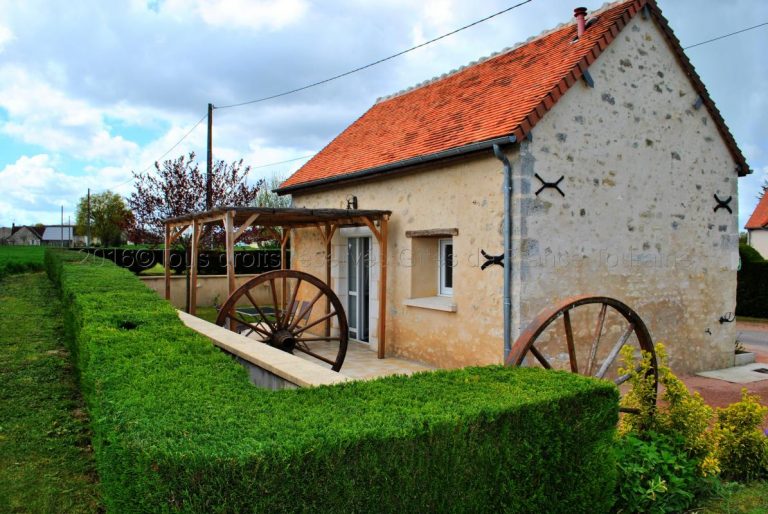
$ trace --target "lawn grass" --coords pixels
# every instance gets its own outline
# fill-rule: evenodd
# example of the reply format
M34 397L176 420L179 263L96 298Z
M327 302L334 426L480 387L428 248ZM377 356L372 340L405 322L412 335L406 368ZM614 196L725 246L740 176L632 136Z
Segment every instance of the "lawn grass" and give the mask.
M743 316L737 316L735 321L747 323L762 324L768 324L768 318L762 318Z
M0 319L0 438L0 512L29 513L89 513L101 511L90 444L87 416L76 385L76 377L64 344L62 309L55 290L43 272L9 276L0 281L0 304L2 308Z
M751 514L764 514L768 512L768 482L755 482L745 485L734 483L724 484L716 496L707 502L702 508L694 510L693 512L705 514L734 514L738 513Z
M215 323L218 315L218 312L216 308L212 306L210 307L200 307L199 305L196 309L196 316L202 319L211 323Z
M45 248L40 246L0 246L0 279L12 273L16 273L28 271L37 271L43 269L43 260Z

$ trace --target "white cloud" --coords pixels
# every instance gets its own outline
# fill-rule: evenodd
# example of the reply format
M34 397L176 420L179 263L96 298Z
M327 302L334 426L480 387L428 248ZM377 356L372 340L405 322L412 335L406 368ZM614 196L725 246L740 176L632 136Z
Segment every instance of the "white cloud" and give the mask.
M0 203L0 224L6 225L12 222L19 224L30 224L40 222L51 222L58 207L64 205L66 212L74 211L72 202L62 202L61 198L73 196L82 180L67 175L57 170L53 159L48 154L39 154L31 157L23 156L0 171L0 181L3 185L3 197ZM40 218L41 213L46 213L46 219Z
M7 26L0 25L0 53L2 53L6 45L10 42L16 38L13 33Z
M162 5L161 11L171 15L178 19L184 18L190 10L196 13L206 24L216 27L241 27L253 29L259 29L278 30L301 20L308 10L309 6L305 0L197 0L191 10L188 1L180 0L170 0Z
M0 131L26 143L38 145L49 151L66 151L72 155L91 159L122 156L138 149L136 144L119 136L111 136L104 122L104 116L108 111L98 109L81 100L71 98L50 84L30 75L24 68L11 65L0 68L0 107L9 113L9 121L0 124Z

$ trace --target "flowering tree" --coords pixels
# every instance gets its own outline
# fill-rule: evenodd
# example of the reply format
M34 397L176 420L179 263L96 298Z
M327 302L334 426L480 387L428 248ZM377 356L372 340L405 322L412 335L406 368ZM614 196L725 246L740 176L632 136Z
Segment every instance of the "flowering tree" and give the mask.
M133 173L136 181L135 190L127 200L134 216L135 222L130 238L136 242L162 242L164 237L164 219L206 210L206 179L205 172L201 171L192 151L187 157L183 155L174 160L166 160L161 164L155 162L155 173ZM212 204L214 208L224 206L245 206L253 204L263 186L263 180L253 185L248 185L246 179L250 169L249 165L244 167L242 159L228 164L220 160L213 165L212 182ZM223 232L220 227L215 227L212 236L214 241L219 242L223 241ZM187 238L179 242L186 246Z

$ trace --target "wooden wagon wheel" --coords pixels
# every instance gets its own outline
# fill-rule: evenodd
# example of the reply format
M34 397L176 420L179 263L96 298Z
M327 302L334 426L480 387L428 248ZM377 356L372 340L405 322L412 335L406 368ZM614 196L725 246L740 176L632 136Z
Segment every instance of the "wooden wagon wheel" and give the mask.
M345 358L348 342L348 325L343 306L334 292L321 280L309 274L292 270L279 270L262 274L246 282L232 293L220 308L216 323L261 342L289 353L301 352L330 366L333 371L340 371Z
M655 404L658 387L658 372L656 356L651 337L645 324L636 312L621 301L607 297L581 296L567 299L552 307L542 310L526 328L513 345L506 361L508 366L532 365L538 364L547 369L557 367L552 363L555 359L547 357L535 344L541 339L549 337L556 350L563 349L561 361L567 362L567 369L575 373L613 380L618 387L630 378L628 374L619 376L617 358L625 345L632 344L644 352L650 354L651 364L650 375L653 381L653 404ZM572 313L581 312L583 318L585 306L599 305L600 309L594 330L589 332L590 340L589 345L584 347L585 352L580 352L574 337L574 328L572 324ZM609 308L619 314L627 323L617 341L610 347L600 347ZM562 335L553 338L550 332L557 331L556 320L563 319L564 345ZM586 353L586 361L580 366L577 357L579 353ZM636 409L622 408L622 412L638 413ZM610 348L606 354L600 350Z

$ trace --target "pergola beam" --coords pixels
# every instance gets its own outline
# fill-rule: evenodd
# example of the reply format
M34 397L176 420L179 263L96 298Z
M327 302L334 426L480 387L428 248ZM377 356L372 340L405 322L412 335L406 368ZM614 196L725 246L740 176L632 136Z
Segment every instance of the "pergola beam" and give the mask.
M190 289L189 293L190 297L189 304L189 313L195 316L196 312L197 290L198 266L199 254L199 242L202 232L202 223L194 220L193 225L193 230L191 250L190 279Z

